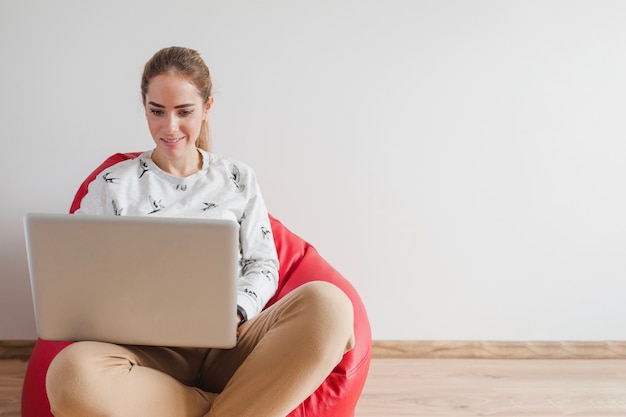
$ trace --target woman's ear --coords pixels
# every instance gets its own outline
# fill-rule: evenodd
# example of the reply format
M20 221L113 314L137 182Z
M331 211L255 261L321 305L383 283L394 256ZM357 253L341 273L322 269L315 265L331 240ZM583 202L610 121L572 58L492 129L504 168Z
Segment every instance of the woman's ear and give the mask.
M206 119L209 111L213 104L214 100L213 96L210 96L209 99L208 99L204 109L204 119Z

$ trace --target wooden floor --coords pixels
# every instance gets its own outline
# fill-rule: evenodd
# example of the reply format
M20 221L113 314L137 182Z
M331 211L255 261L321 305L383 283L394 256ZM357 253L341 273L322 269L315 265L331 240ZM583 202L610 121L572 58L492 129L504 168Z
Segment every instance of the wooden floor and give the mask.
M23 361L15 359L4 359L0 361L0 416L5 417L20 417L20 403L21 387L25 370L26 370L27 363Z
M626 416L626 360L517 360L457 359L375 359L372 363L370 373L362 396L357 408L357 417L428 416L533 416L578 416L593 417Z
M513 360L463 359L387 359L377 358L372 361L370 374L356 412L357 417L436 416L576 416L595 417L626 416L626 360ZM0 417L20 417L20 393L26 362L14 359L0 360Z

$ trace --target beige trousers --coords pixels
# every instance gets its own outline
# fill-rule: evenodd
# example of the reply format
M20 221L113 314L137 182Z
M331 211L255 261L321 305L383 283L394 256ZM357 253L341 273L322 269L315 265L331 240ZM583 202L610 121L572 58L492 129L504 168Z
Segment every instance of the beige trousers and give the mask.
M57 417L203 417L284 417L315 391L354 343L352 305L347 296L334 285L323 282L312 282L299 287L274 305L240 327L237 347L230 349L205 349L126 346L96 342L77 342L62 350L51 363L46 380L47 391L53 414Z

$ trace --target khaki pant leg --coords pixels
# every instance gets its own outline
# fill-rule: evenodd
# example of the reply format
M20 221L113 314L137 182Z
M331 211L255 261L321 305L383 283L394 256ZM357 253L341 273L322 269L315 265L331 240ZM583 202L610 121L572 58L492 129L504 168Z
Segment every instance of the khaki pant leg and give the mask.
M71 345L60 352L50 365L46 380L47 391L53 414L57 417L120 417L135 416L166 417L179 416L198 417L203 415L208 411L215 396L189 386L195 383L201 357L200 351L192 349L174 349L155 347L122 346L97 342L79 342Z
M199 386L206 391L220 392L206 417L284 417L315 391L354 343L353 326L353 308L349 299L337 286L324 282L311 282L300 287L252 320L240 327L240 336L236 347L229 350L210 350L202 371L204 378Z

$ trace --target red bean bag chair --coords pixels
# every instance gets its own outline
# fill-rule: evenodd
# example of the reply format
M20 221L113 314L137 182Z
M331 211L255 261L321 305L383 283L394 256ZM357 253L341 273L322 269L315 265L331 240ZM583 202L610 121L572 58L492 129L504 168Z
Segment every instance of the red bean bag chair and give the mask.
M351 300L354 308L355 347L349 352L345 354L342 360L314 393L287 416L290 417L353 417L357 401L361 393L368 373L371 356L371 332L368 317L362 301L352 285L325 261L311 245L291 232L277 220L270 216L277 250L280 263L279 284L276 295L269 301L268 306L274 303L295 288L307 282L314 280L326 281L334 284L343 290ZM22 417L52 417L45 387L45 377L48 367L54 356L71 342L57 342L37 339L25 375L22 394ZM78 209L91 181L104 169L123 160L135 158L139 153L119 153L113 155L103 162L82 184L77 192L70 210L71 214Z

